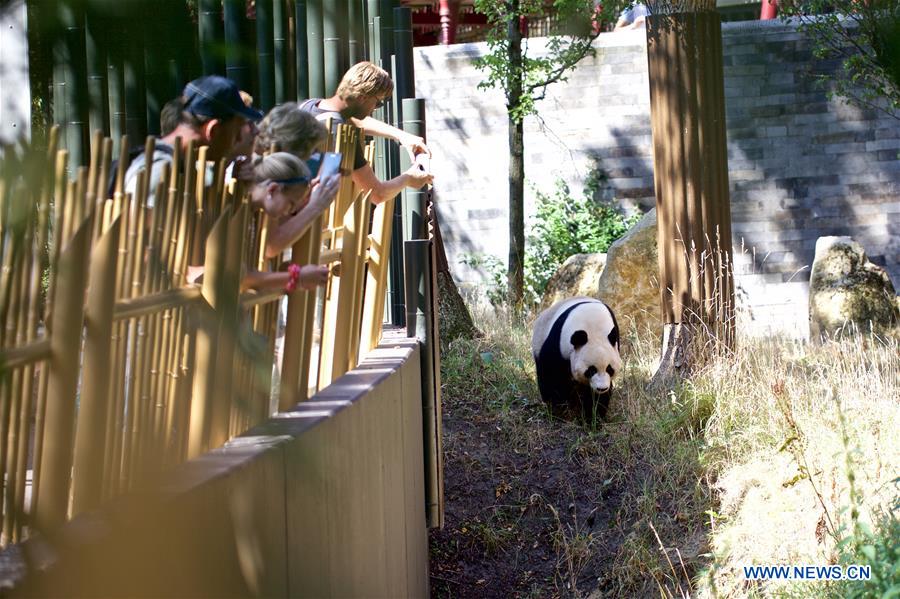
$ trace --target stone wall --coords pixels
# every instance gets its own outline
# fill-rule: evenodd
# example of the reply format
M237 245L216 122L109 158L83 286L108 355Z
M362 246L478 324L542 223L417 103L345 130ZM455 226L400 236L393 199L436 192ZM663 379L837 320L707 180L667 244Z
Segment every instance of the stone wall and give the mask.
M0 89L4 92L0 98L0 145L16 143L22 137L28 138L30 129L30 92L26 19L26 5L24 0L14 0L0 5L0 70Z
M900 122L876 111L863 111L828 97L806 75L813 60L808 45L793 26L776 21L724 23L723 31L729 166L738 296L749 330L760 335L775 330L802 337L807 335L807 287L816 238L825 235L849 235L862 243L873 261L886 267L896 286L900 281ZM526 179L531 186L549 192L560 177L579 195L590 172L606 175L598 196L619 201L629 209L654 206L652 153L645 31L602 34L595 43L596 56L582 61L565 83L552 85L539 105L540 117L526 119ZM498 90L476 90L482 76L471 61L486 51L483 43L416 49L417 95L427 99L428 144L434 149L435 190L450 264L463 289L473 289L483 281L483 274L460 263L465 254L493 254L505 260L507 252L507 134L504 98ZM537 52L543 40L530 40Z

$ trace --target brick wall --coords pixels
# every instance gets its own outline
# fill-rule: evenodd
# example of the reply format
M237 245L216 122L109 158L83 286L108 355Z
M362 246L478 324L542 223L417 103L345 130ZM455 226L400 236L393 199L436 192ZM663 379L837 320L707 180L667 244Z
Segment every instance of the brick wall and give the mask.
M729 171L739 299L749 331L762 335L774 329L801 338L807 334L807 286L816 238L825 235L850 235L863 244L872 260L886 267L897 287L900 280L900 121L874 111L864 111L828 97L805 76L812 59L809 47L792 25L754 21L723 24ZM651 133L645 31L602 34L595 44L597 56L582 61L566 82L548 88L546 99L539 103L540 118L529 117L525 124L527 186L549 191L559 176L580 195L586 175L598 168L608 177L598 193L601 198L618 200L629 209L654 206ZM476 89L483 75L472 66L472 59L485 51L483 43L416 49L417 94L427 99L428 144L434 149L435 188L450 264L463 290L476 288L484 275L458 262L464 254L493 254L505 260L507 252L507 131L503 93ZM542 40L531 40L539 53Z

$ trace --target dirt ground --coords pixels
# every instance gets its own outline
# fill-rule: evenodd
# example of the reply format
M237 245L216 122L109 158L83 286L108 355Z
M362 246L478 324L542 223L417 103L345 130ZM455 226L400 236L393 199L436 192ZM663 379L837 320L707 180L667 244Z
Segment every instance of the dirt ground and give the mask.
M616 534L608 534L621 498L614 485L605 484L601 473L580 466L587 457L577 451L583 432L566 423L550 422L541 405L522 405L524 419L519 430L505 430L496 417L479 409L480 398L445 398L444 410L445 458L445 528L431 532L431 576L433 597L538 597L586 595L603 581L604 564L616 553Z

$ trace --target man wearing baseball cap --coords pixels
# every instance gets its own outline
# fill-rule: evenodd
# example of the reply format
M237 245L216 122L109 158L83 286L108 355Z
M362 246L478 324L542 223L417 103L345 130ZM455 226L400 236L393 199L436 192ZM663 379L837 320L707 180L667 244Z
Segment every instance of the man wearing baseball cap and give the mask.
M198 145L208 145L207 159L214 162L229 156L237 141L242 128L247 121L260 121L262 113L246 105L240 95L238 87L232 80L211 74L188 83L178 101L180 105L180 119L175 129L157 141L154 153L150 160L148 207L152 208L155 203L154 194L161 178L163 165L172 163L176 141L179 137L184 144L193 140ZM147 156L142 152L134 158L125 174L125 190L132 193L136 192L137 176L140 171L147 168Z

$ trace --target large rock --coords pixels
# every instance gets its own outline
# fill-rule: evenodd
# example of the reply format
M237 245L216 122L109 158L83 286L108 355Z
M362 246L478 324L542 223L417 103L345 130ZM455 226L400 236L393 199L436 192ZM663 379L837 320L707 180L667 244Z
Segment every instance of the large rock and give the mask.
M813 338L835 334L848 325L856 325L860 330L867 331L871 328L876 332L884 332L897 326L900 321L900 314L894 288L885 270L869 261L862 246L849 237L822 237L817 240L814 260L810 277L809 301L810 333Z
M600 253L576 254L569 257L559 268L549 280L542 300L542 310L560 300L576 296L598 297L598 288L600 277L606 263L606 254Z
M662 329L658 264L657 223L656 210L652 209L621 238L612 244L608 250L606 264L598 284L598 296L615 311L620 326L624 331L632 327L640 333L650 330L660 335Z

